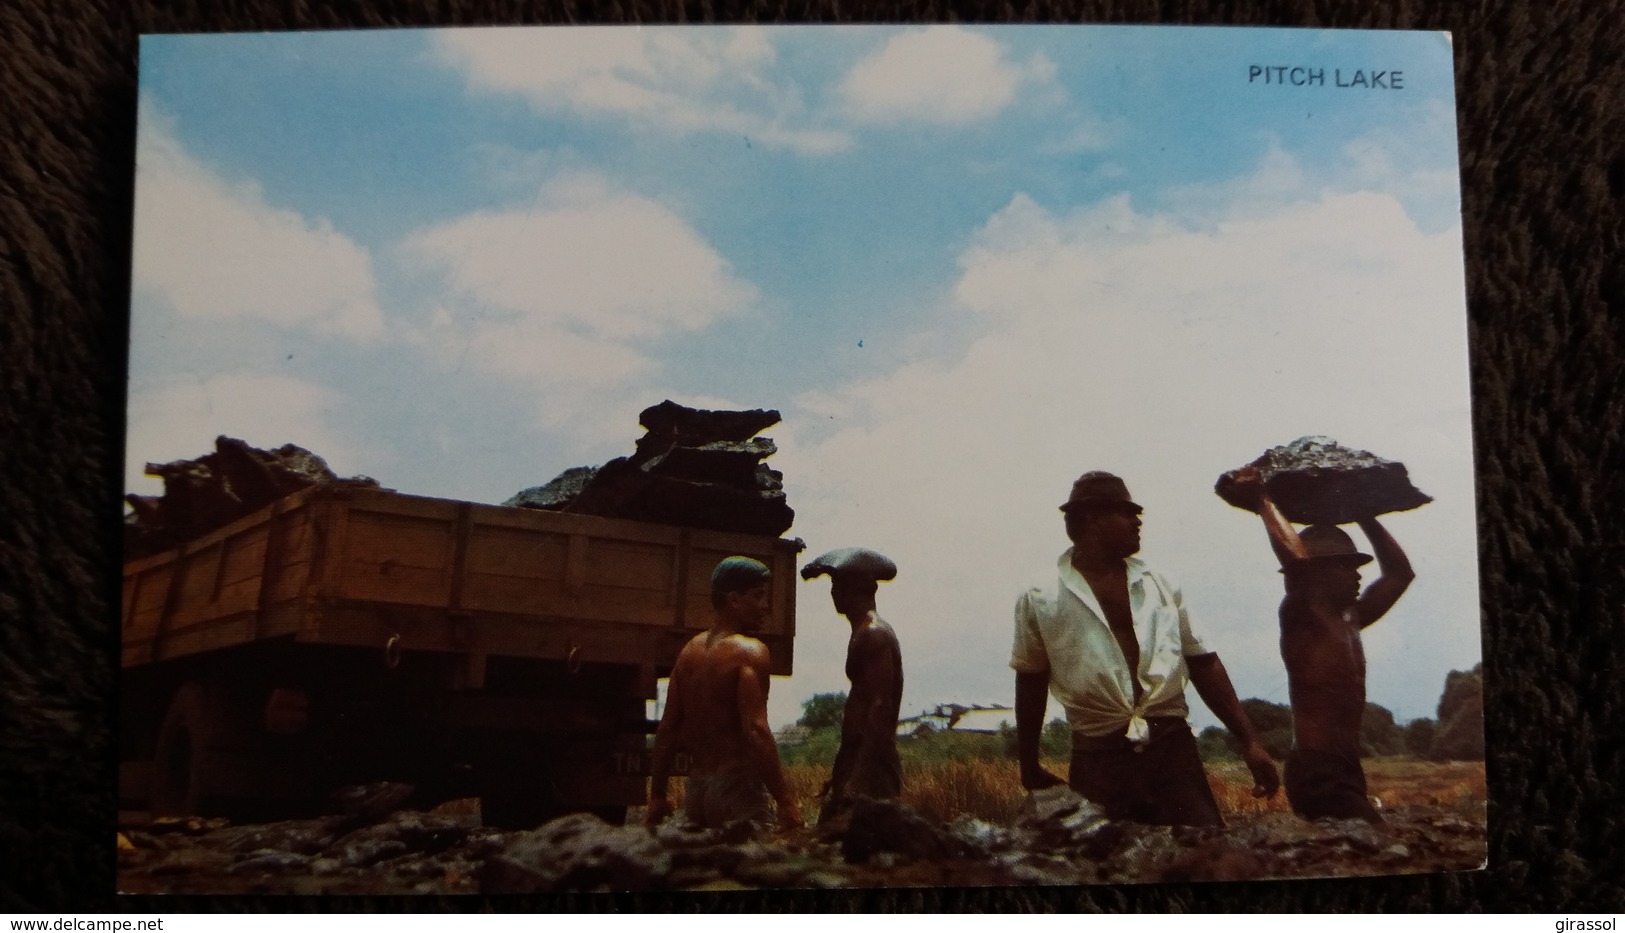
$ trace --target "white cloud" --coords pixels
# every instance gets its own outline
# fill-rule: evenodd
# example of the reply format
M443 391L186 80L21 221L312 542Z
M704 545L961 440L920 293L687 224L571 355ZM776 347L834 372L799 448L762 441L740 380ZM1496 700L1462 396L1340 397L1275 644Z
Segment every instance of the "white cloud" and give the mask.
M571 385L598 388L619 383L648 370L653 363L637 351L613 341L585 337L535 318L502 319L470 317L461 321L444 307L435 309L428 330L410 335L408 339L426 349L445 366L459 370L472 365L471 369L522 383L552 387Z
M1156 207L1179 214L1193 224L1206 225L1249 217L1265 217L1296 204L1334 193L1375 193L1397 197L1415 223L1426 233L1438 233L1460 224L1459 195L1453 149L1449 139L1410 139L1394 131L1380 131L1347 142L1337 155L1311 173L1272 139L1255 171L1223 182L1170 187L1156 196ZM1448 115L1418 122L1425 126L1450 125ZM1450 154L1442 160L1439 152Z
M1442 229L1460 224L1460 193L1453 137L1449 134L1412 136L1394 131L1379 131L1347 143L1341 154L1341 184L1350 189L1391 191L1403 199L1413 217L1424 230ZM1429 106L1429 119L1418 123L1430 127L1454 128L1453 116L1447 109Z
M150 292L186 318L218 321L261 321L287 328L304 328L356 339L377 338L383 330L369 253L327 222L269 205L255 185L229 183L189 155L175 138L169 122L150 105L143 107L137 161L137 184L133 258L133 287Z
M377 455L357 444L352 436L332 425L332 415L346 407L343 399L329 388L290 376L227 373L184 381L168 381L133 393L129 401L125 490L154 496L162 493L162 480L143 476L145 464L195 458L213 450L215 437L223 434L241 439L265 450L293 443L317 453L339 475L352 475Z
M597 174L573 174L553 180L527 208L470 215L411 235L401 249L408 263L444 277L445 293L427 328L408 337L429 349L442 368L491 375L538 392L538 421L552 428L570 422L588 393L634 392L659 372L644 348L673 335L703 330L720 320L747 312L759 298L756 287L735 277L726 261L680 217L654 201L615 188Z
M1010 610L1017 592L1044 576L1066 543L1056 507L1075 475L1093 467L1118 471L1147 510L1145 555L1186 588L1243 694L1286 701L1274 618L1280 583L1258 521L1223 504L1210 490L1219 474L1298 436L1320 432L1406 463L1438 502L1388 521L1422 573L1405 602L1368 637L1373 701L1398 706L1401 717L1428 714L1449 667L1468 667L1478 656L1471 458L1466 413L1465 324L1459 230L1424 235L1391 197L1357 193L1299 200L1266 215L1237 203L1223 219L1145 215L1121 198L1058 216L1020 195L991 219L962 258L957 300L1000 324L959 359L910 365L865 383L807 398L804 419L839 425L825 440L785 447L779 458L798 512L796 531L813 550L857 544L878 548L898 561L899 578L882 589L880 607L904 642L910 709L943 700L1009 699ZM838 670L798 687L798 696L839 687ZM805 631L810 655L825 607L814 603Z
M674 331L697 330L749 306L758 297L754 287L734 277L726 261L676 214L652 200L612 189L599 175L578 174L554 180L530 208L473 214L414 234L405 243L406 255L446 274L454 296L530 329L567 332L615 342L656 337Z
M768 147L818 155L848 148L851 140L843 133L810 125L797 88L777 85L765 75L776 55L765 31L755 27L646 30L630 27L525 28L486 28L449 30L435 34L435 56L444 64L462 71L473 90L521 95L539 112L561 112L626 119L679 132L712 131L739 134Z
M1002 46L991 38L954 26L934 26L902 33L853 68L841 86L840 94L851 117L864 122L905 122L959 125L985 120L999 114L1022 95L1051 99L1059 92L1053 63L1038 53L1025 62L1011 62Z
M1321 172L1313 179L1306 174L1298 160L1271 141L1255 171L1222 182L1174 186L1163 191L1158 198L1158 204L1168 211L1175 211L1193 225L1205 226L1247 218L1268 217L1295 204L1316 199L1329 190L1359 190L1354 186L1334 186L1331 181L1335 173Z

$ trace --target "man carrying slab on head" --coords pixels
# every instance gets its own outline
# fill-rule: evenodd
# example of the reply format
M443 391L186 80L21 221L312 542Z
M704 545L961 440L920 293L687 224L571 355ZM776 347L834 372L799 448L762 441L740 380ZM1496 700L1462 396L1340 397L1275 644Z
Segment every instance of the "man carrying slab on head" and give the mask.
M1334 524L1315 524L1298 533L1270 497L1258 468L1248 465L1235 473L1236 493L1260 514L1284 574L1285 596L1280 605L1281 649L1288 675L1295 744L1285 763L1284 782L1292 810L1308 820L1320 817L1357 818L1379 823L1382 819L1368 798L1360 756L1360 731L1365 705L1365 660L1360 631L1382 617L1405 592L1415 575L1397 542L1372 516L1357 521L1376 555L1381 576L1360 592L1360 567L1373 558L1358 551L1349 535Z
M899 644L892 628L875 612L878 581L895 578L896 564L877 552L862 548L843 548L821 555L801 570L802 577L809 580L827 573L832 581L831 595L835 610L849 621L851 628L845 669L851 685L842 720L840 745L826 789L827 799L820 813L820 825L828 824L847 810L853 797L880 799L899 797L902 785L902 770L896 743L896 727L902 697L903 675Z
M1031 791L1064 783L1039 765L1039 746L1048 692L1065 706L1073 740L1068 784L1104 809L1109 819L1168 825L1223 825L1187 721L1185 688L1188 681L1235 737L1255 781L1254 797L1273 796L1280 783L1273 763L1258 741L1219 656L1203 645L1195 630L1181 591L1134 556L1140 549L1141 506L1132 500L1122 479L1102 470L1081 475L1061 509L1073 547L1059 557L1056 576L1019 597L1015 612L1016 632L1011 664L1016 673L1016 719L1021 782Z
M719 562L710 579L715 616L710 630L694 637L679 653L669 680L666 703L656 737L651 766L651 785L644 825L656 826L673 811L666 796L672 759L678 747L690 753L691 766L685 789L684 812L689 821L703 828L720 828L743 819L763 829L776 823L781 831L802 825L800 810L786 786L766 710L771 659L767 647L753 636L769 612L771 571L754 559L735 556Z

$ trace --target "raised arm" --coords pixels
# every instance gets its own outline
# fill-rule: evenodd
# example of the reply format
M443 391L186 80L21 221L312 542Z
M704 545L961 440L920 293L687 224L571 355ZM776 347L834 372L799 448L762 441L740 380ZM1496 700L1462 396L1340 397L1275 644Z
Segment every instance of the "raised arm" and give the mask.
M798 805L788 790L784 779L776 745L767 718L768 658L765 647L752 654L759 655L738 668L737 709L739 719L744 728L747 747L757 773L765 783L777 806L779 828L783 830L801 826L802 820Z
M1253 466L1247 466L1236 472L1234 479L1235 488L1254 505L1264 524L1272 546L1282 566L1286 567L1291 560L1307 559L1308 553L1297 532L1270 496L1257 468Z
M1380 571L1379 577L1368 586L1357 601L1356 608L1362 628L1371 624L1386 614L1404 593L1415 577L1408 558L1395 540L1375 517L1360 519L1358 524L1369 540Z

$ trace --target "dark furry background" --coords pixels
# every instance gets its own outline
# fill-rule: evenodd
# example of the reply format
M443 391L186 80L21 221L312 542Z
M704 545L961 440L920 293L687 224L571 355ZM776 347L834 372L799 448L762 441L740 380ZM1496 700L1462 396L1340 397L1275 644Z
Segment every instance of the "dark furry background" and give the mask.
M1625 910L1625 742L1625 573L1622 423L1625 419L1625 11L1618 2L1552 5L1548 0L1467 3L1438 12L1413 2L1196 0L630 0L614 2L470 0L158 2L154 0L12 0L0 7L0 508L0 912L131 909L314 909L305 901L121 900L115 897L112 823L118 534L138 33L546 22L798 21L1149 22L1448 29L1455 37L1473 374L1490 757L1491 868L1483 873L1399 879L1114 888L560 897L519 902L362 900L325 905L363 910L514 909L723 910L1467 910L1568 912Z

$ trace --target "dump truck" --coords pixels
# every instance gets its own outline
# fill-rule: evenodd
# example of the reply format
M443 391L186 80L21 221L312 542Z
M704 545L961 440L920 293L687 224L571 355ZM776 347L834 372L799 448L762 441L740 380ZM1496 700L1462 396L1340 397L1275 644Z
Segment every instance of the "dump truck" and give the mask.
M318 484L169 549L126 561L123 572L120 806L162 814L274 819L306 812L336 789L379 781L411 784L422 802L478 796L487 825L529 827L566 812L588 811L617 822L646 796L648 705L684 643L711 624L709 574L722 558L736 554L756 558L773 569L772 609L759 635L771 651L774 675L791 673L797 541L613 518L413 496L378 488Z

